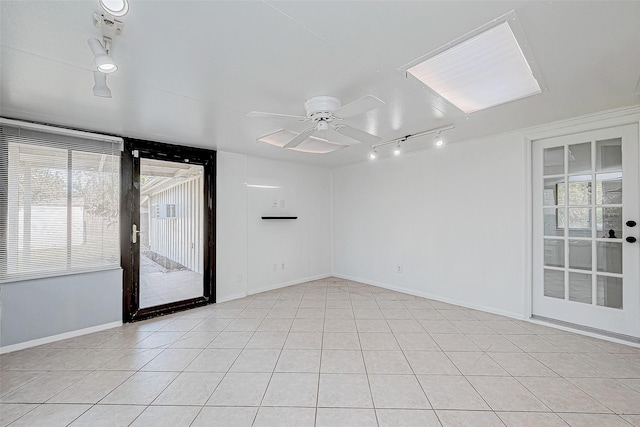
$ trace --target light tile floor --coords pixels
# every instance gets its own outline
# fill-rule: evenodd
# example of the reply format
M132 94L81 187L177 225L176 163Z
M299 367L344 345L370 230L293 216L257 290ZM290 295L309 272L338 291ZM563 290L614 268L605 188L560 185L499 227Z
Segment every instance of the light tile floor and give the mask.
M0 425L18 426L274 426L607 426L640 426L640 349L343 280L330 278L294 286L110 330L4 355L0 357Z

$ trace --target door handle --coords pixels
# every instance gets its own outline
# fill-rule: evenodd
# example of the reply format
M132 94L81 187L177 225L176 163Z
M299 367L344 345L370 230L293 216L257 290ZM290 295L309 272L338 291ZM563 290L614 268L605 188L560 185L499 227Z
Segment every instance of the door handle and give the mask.
M637 241L636 237L630 236L625 239L628 243L635 243Z
M140 233L140 232L141 231L137 230L137 226L138 225L134 224L132 226L132 243L137 243L137 234Z

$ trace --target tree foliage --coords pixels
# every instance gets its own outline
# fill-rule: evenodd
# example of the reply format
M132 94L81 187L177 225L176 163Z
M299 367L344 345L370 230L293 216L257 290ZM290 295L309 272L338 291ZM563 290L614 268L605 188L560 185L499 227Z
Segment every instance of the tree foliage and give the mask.
M73 204L82 206L87 214L97 218L106 220L110 223L117 223L119 213L119 172L117 168L101 171L90 168L85 164L83 168L72 170L72 190ZM54 205L58 206L67 204L68 192L68 170L52 167L21 167L19 181L19 202L22 207L25 201L25 197L30 197L30 205ZM97 158L95 163L99 163Z

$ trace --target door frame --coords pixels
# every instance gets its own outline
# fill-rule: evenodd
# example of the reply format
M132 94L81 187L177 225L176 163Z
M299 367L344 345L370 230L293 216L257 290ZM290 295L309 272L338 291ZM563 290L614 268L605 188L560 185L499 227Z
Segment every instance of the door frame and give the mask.
M123 269L123 322L133 322L209 304L216 303L216 247L216 151L124 137L124 147L121 159L120 227L121 231L121 265ZM140 309L139 257L141 245L132 243L132 226L135 222L139 227L140 209L139 203L140 193L140 157L151 159L193 164L203 166L203 201L203 296Z
M525 268L523 280L525 285L524 300L524 318L536 322L541 322L548 325L583 333L616 337L615 335L601 330L596 331L589 328L583 328L578 325L561 324L534 317L533 312L533 269L534 259L533 245L535 237L533 233L533 164L533 142L536 140L552 138L598 130L611 127L617 127L627 125L638 125L640 138L640 106L632 106L597 113L528 129L524 134L524 167L526 188L525 189L525 246L523 251L525 259Z

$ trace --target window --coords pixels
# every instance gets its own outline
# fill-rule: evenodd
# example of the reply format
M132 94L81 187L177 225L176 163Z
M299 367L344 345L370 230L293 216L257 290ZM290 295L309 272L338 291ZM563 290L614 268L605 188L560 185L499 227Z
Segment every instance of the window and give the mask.
M0 193L1 254L0 282L6 282L112 268L120 266L119 235L119 176L120 144L116 138L106 137L102 140L96 140L98 135L89 134L85 137L63 133L6 124L1 124L0 131L1 182L5 192Z

